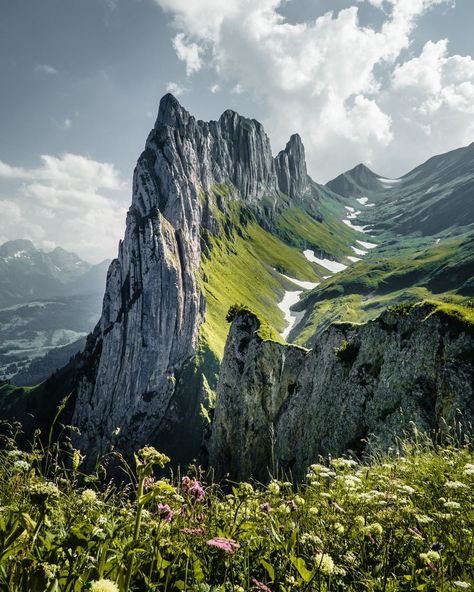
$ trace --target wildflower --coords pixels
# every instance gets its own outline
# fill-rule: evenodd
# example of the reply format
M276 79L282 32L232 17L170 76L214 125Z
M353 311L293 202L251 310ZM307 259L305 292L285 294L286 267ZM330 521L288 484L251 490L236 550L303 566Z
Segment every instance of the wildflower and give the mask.
M95 491L91 489L87 489L83 491L81 495L81 499L84 503L88 504L92 504L97 501L97 495Z
M59 568L57 565L44 562L39 564L39 568L46 579L49 581L55 578L56 574L59 570Z
M119 589L115 583L110 580L106 579L100 579L102 580L93 581L89 591L94 592L119 592Z
M266 592L271 592L271 589L267 586L261 582L260 582L254 578L252 578L251 581L258 589L263 591Z
M271 507L269 503L267 502L264 503L260 505L260 510L265 513L269 513L271 511Z
M426 553L421 553L419 557L424 562L429 565L429 564L440 560L440 554L436 551L431 550Z
M170 458L164 454L158 451L152 446L146 446L140 450L137 457L137 463L139 466L146 465L157 465L161 468L164 468L167 463L170 462Z
M276 495L278 495L280 492L280 487L277 481L271 481L268 486L268 490L271 494Z
M231 539L220 537L216 537L207 541L208 546L213 546L222 550L228 553L233 554L241 546L237 542Z
M365 533L368 535L373 534L371 535L381 536L383 532L383 527L378 523L373 523L365 527Z
M294 501L297 506L301 506L305 505L306 502L305 499L298 495L294 497Z
M411 495L412 495L416 493L416 490L412 487L408 485L404 485L399 488L408 494Z
M203 500L205 496L205 491L201 484L198 480L194 480L192 484L189 489L189 493L191 494L194 499L194 501L199 502Z
M168 523L173 519L174 513L168 504L159 504L158 507L158 512L160 516L161 519Z
M317 553L315 557L315 562L316 568L320 571L325 575L330 575L334 573L335 567L334 561L330 555L323 553Z
M445 545L443 543L437 542L436 541L432 543L431 548L432 550L437 551L443 550L445 547Z
M39 505L43 505L50 499L59 497L59 490L57 486L52 482L46 481L47 482L33 484L30 489L29 493L32 501Z
M453 501L447 501L443 504L445 508L454 510L458 510L462 507L460 503Z
M451 489L463 489L468 487L463 483L459 481L447 481L444 485L444 487Z
M183 533L192 536L203 536L206 532L204 528L185 528L181 529L182 534Z
M334 525L334 529L337 534L341 535L345 532L345 528L344 527L341 523L337 522Z
M155 481L155 477L151 476L149 476L145 478L143 482L143 487L144 491L148 490L150 488L154 485Z
M471 584L470 583L458 580L453 582L453 585L457 587L457 588L466 589L467 589L471 587Z
M28 472L30 468L30 464L27 461L23 460L16 460L13 465L13 469L15 473L24 473Z
M104 526L106 525L108 521L106 517L102 515L97 518L97 523L99 527Z
M331 461L331 465L336 468L340 468L351 467L357 466L357 462L352 459L338 458L336 459L332 459Z
M419 524L428 524L434 521L433 520L433 519L425 515L422 515L416 514L415 517L417 520Z
M250 483L246 482L242 482L239 488L241 493L245 495L252 495L254 492L253 486Z

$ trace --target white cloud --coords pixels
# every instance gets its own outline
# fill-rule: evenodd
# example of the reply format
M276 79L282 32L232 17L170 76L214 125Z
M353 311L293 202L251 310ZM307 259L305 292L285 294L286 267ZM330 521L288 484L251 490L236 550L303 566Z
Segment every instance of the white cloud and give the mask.
M63 123L63 128L66 130L70 129L72 126L72 119L68 118L66 118Z
M36 66L35 70L44 74L50 75L53 76L58 74L58 72L52 65L48 64L40 64Z
M18 238L31 238L39 247L48 248L52 245L58 245L76 252L92 262L115 255L118 241L123 234L128 199L128 189L117 170L112 164L98 162L84 156L72 154L65 154L60 156L41 155L41 166L34 168L16 167L0 161L0 184L14 184L13 197L0 201L0 241Z
M176 96L180 96L186 93L187 89L175 82L169 82L167 83L166 88L166 92L171 93Z
M202 62L201 58L202 48L196 43L189 42L183 33L178 33L173 40L173 46L179 59L185 62L186 66L186 73L188 77L191 74L200 70L202 66Z
M211 93L215 94L219 92L220 92L221 88L219 84L213 84L209 89Z
M436 73L424 73L417 85L407 85L407 80L416 76L420 69L416 63L403 69L399 62L404 50L409 49L415 27L427 10L440 5L451 6L453 0L367 0L383 12L383 25L377 29L360 25L357 4L336 13L329 12L312 21L291 24L278 11L284 0L198 0L154 0L158 5L173 16L175 47L179 58L185 61L187 73L196 72L205 64L219 76L219 84L229 86L235 93L244 89L248 95L264 100L266 117L263 122L271 136L275 151L284 145L290 134L297 131L303 136L311 174L319 180L325 180L360 161L365 161L379 167L384 174L390 174L406 163L408 153L415 159L426 155L424 149L405 145L407 120L413 116L413 107L404 111L396 104L403 81L407 95L426 94L426 85L436 84ZM447 106L458 114L467 109L471 95L468 58L454 56L453 61L441 66L435 50L431 62L444 71L441 77L442 92L431 93L416 107L430 113L432 127L436 125L436 119ZM196 60L191 62L176 44L176 38L180 39ZM447 84L447 68L456 71L456 81ZM463 139L458 135L453 141Z

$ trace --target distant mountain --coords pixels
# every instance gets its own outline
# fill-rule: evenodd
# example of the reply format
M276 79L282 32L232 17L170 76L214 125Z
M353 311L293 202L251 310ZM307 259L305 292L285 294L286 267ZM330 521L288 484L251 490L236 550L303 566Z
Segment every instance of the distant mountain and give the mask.
M417 234L421 236L433 236L443 233L458 235L463 227L472 223L474 219L474 143L467 146L432 158L398 179L388 179L378 176L363 165L359 165L353 169L344 173L327 183L328 188L348 199L366 197L379 207L371 210L362 208L361 222L372 225L376 234L387 231L393 234Z
M109 262L103 262L96 265L92 265L82 260L75 254L58 247L51 252L47 253L36 248L30 240L19 239L7 242L0 246L0 308L39 299L103 290L104 270Z
M325 185L334 192L346 197L362 197L374 193L378 193L384 190L386 187L382 181L380 176L376 174L363 164L360 164L349 171L343 173Z
M48 253L38 249L30 240L19 239L4 243L0 248L0 379L19 380L18 384L38 384L54 370L62 365L83 346L85 336L91 331L99 317L109 260L95 265L88 264L75 254L58 247ZM34 359L35 363L30 371L30 365Z

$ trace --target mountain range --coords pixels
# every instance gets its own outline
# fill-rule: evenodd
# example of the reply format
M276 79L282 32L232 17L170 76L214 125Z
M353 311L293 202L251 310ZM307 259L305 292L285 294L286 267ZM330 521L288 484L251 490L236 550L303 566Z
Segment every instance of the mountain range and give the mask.
M63 418L78 427L77 444L93 465L96 456L118 448L128 457L143 443L155 444L179 464L196 460L239 478L264 475L271 464L302 476L306 465L322 454L366 451L372 433L385 448L413 422L431 432L456 419L458 410L473 419L474 315L472 306L474 153L473 145L433 159L399 179L384 179L362 164L325 185L318 184L307 174L304 146L296 134L275 157L261 123L227 110L218 121L205 122L194 119L171 94L161 100L157 119L136 166L125 235L109 268L101 317L81 353L38 388L22 393L7 385L0 392L3 416L27 421L27 428L47 425L61 397L71 393Z
M30 240L20 239L7 242L0 246L0 379L8 379L19 385L36 385L46 378L55 370L61 367L76 353L84 347L86 337L99 318L106 273L109 260L93 266L73 254L59 247L48 253L36 248Z

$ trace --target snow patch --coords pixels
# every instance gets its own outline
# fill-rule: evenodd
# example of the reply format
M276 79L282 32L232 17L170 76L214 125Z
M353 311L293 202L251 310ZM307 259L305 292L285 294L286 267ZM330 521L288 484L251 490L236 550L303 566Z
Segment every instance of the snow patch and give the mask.
M367 251L360 249L354 246L351 246L351 249L358 255L359 255L363 256L367 254Z
M313 251L309 250L305 250L303 253L306 258L311 262L316 263L332 272L336 273L343 270L347 268L347 266L341 263L332 260L326 259L322 259L315 256Z
M361 258L356 257L352 256L349 256L346 258L352 262L362 261L361 260Z
M356 242L366 249L372 249L377 247L378 245L374 243L366 242L358 240Z
M362 205L366 205L368 201L368 198L366 197L360 197L362 198L357 198L356 201L358 202Z
M307 281L302 281L291 277L284 274L281 274L284 278L290 281L305 290L311 290L318 286L319 284L320 283L316 283Z
M345 219L341 221L352 229L363 233L368 232L368 226L360 226L352 224L351 220L349 219Z

